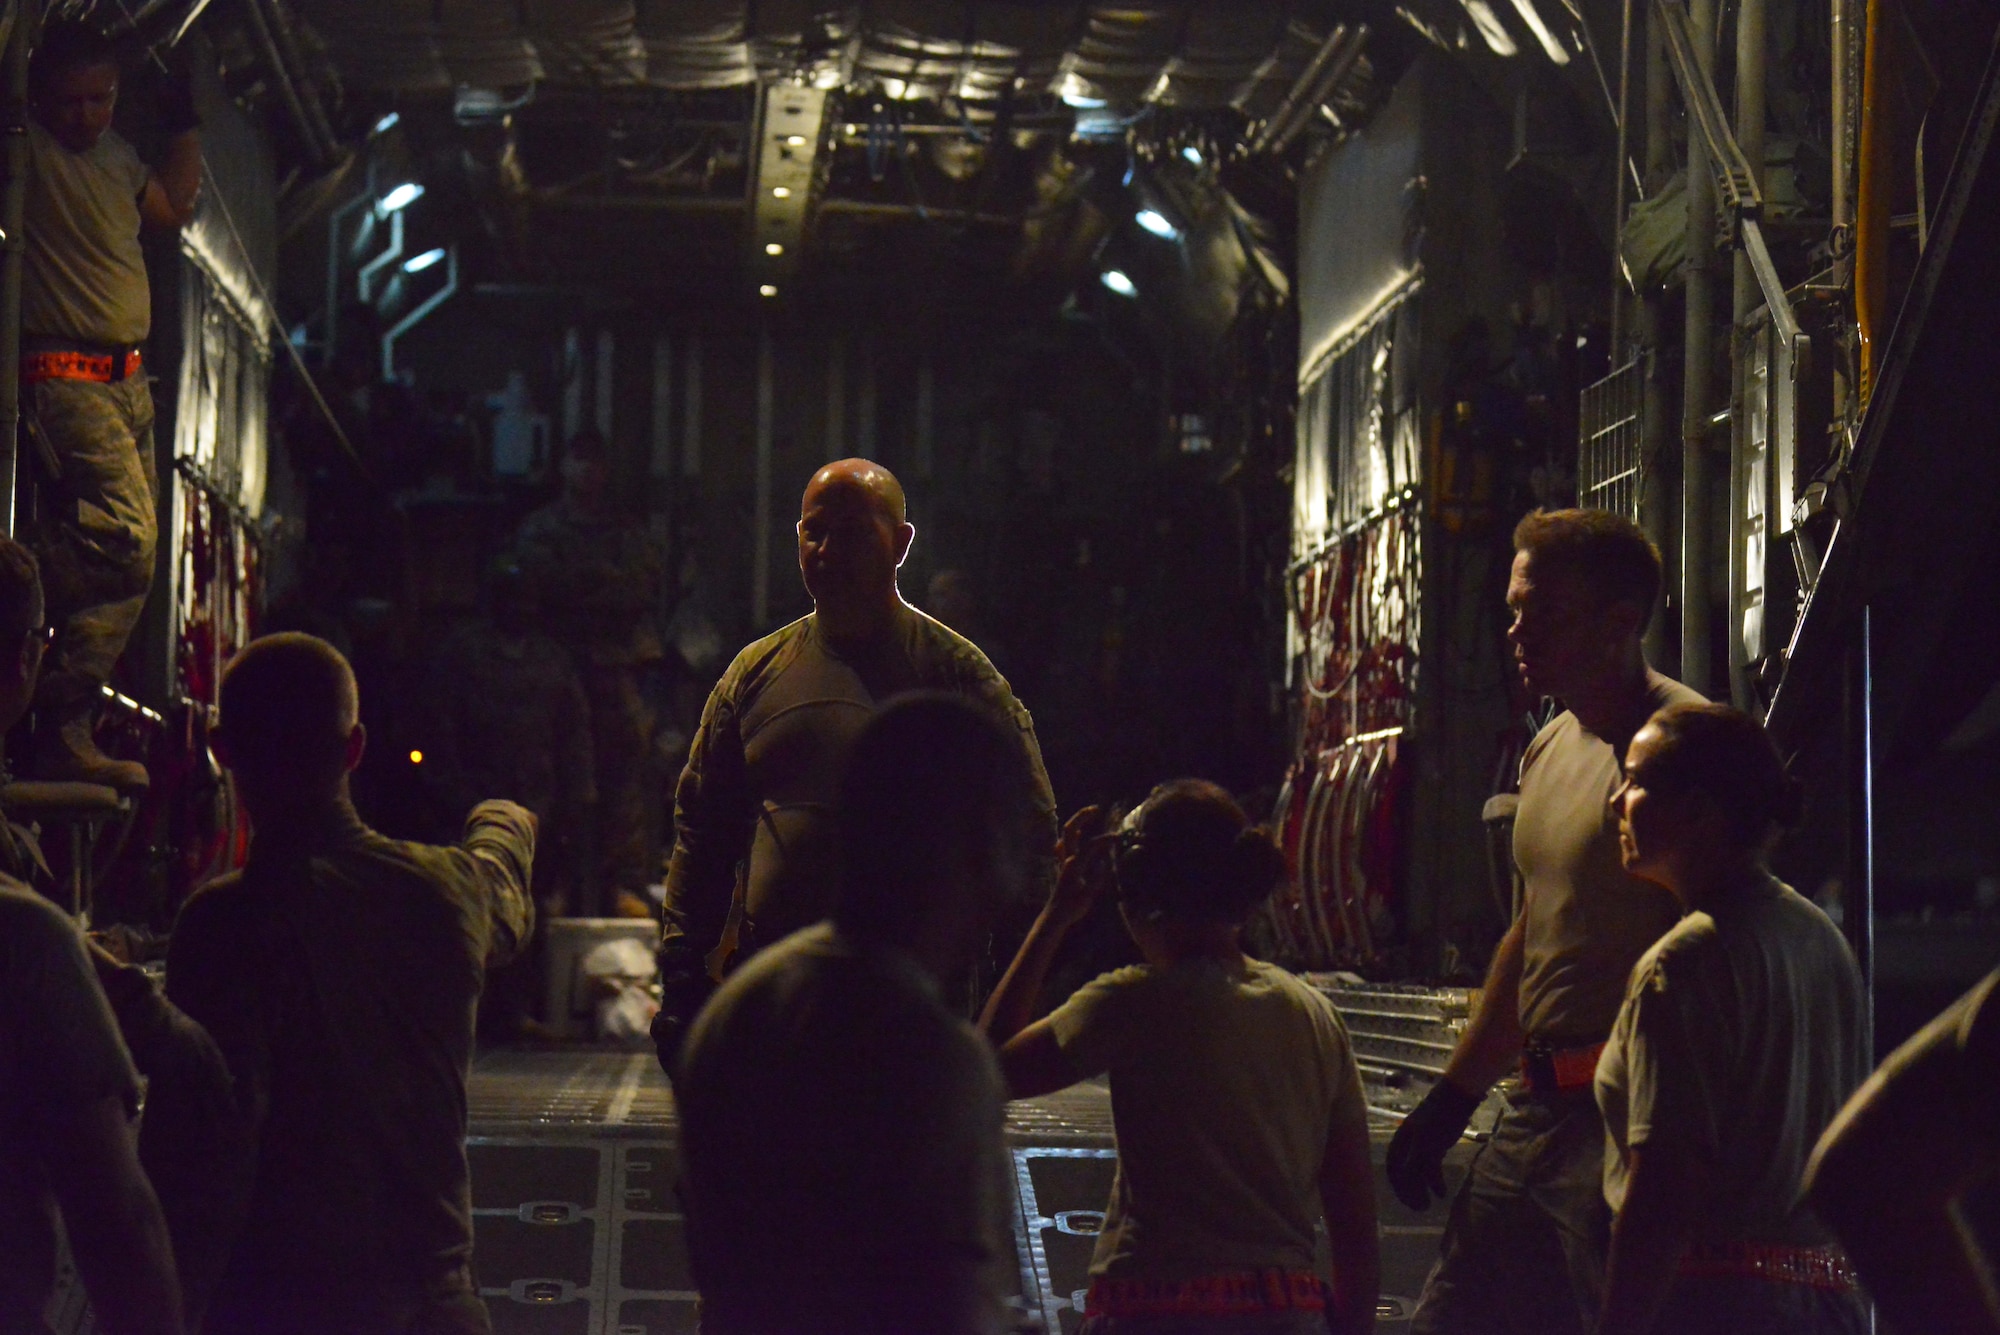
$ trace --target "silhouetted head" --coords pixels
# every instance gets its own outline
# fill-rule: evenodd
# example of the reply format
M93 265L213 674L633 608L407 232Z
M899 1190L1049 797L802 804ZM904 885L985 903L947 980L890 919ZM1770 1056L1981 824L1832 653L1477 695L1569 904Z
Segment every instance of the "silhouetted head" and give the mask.
M1203 780L1181 779L1157 787L1114 834L1119 905L1129 916L1163 918L1192 923L1242 924L1269 897L1285 871L1284 853L1265 830L1251 824L1235 800L1221 787Z
M1670 706L1655 713L1638 732L1627 749L1624 781L1610 799L1620 825L1621 854L1628 871L1672 887L1682 866L1763 858L1777 838L1803 815L1803 786L1788 774L1779 751L1761 724L1746 713L1721 704L1689 703Z
M804 493L797 530L799 567L806 587L821 611L837 614L895 600L897 572L909 550L915 530L908 521L905 495L899 482L885 467L865 459L851 458L828 464L813 475Z
M10 538L0 537L0 733L9 729L24 715L35 693L43 652L47 643L45 605L37 559L29 549Z
M60 18L45 23L31 59L30 76L31 98L41 125L71 153L89 152L111 125L118 95L119 65L116 50L110 39L94 25L79 19Z
M311 816L341 797L347 775L360 762L366 735L358 720L358 690L352 669L342 654L326 641L304 633L287 632L258 638L236 656L223 675L219 696L219 722L213 739L219 755L237 778L240 793L254 820Z
M1638 526L1622 516L1603 510L1570 509L1532 512L1521 521L1514 534L1515 556L1506 600L1514 618L1508 634L1523 681L1534 694L1567 697L1623 672L1648 624L1661 584L1661 562L1657 549Z
M898 696L870 720L851 750L839 796L843 876L833 916L843 929L906 946L942 974L968 963L1001 911L1024 896L1046 831L1037 819L1031 765L1018 729L983 706L956 695L926 692Z

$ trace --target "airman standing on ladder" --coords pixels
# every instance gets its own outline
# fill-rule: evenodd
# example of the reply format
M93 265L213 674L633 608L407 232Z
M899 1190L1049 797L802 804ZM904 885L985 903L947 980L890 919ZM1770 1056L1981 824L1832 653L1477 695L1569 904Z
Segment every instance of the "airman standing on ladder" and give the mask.
M24 405L45 488L31 542L41 561L54 640L39 691L34 777L51 780L81 780L128 790L148 785L144 765L103 756L92 736L102 692L137 623L152 583L158 531L152 400L140 353L151 327L150 290L139 237L142 226L177 229L192 221L202 170L197 116L186 80L165 79L158 98L160 127L166 134L165 162L155 171L110 127L121 79L116 52L104 34L78 19L50 21L32 58L22 308Z

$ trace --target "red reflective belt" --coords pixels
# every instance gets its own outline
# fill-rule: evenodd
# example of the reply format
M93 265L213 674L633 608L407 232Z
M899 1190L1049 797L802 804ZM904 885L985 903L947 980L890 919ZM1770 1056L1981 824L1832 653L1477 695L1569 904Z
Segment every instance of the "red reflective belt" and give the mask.
M1271 1269L1209 1275L1187 1280L1156 1280L1102 1277L1094 1278L1086 1295L1085 1313L1111 1317L1190 1316L1219 1316L1288 1311L1325 1311L1326 1285L1315 1272Z
M121 353L101 354L73 351L43 351L24 354L21 365L21 379L25 382L59 379L112 383L137 373L141 366L141 354L135 349ZM123 376L119 374L122 362Z
M1679 1263L1678 1273L1684 1277L1743 1276L1840 1292L1852 1292L1858 1288L1858 1277L1847 1259L1833 1248L1810 1248L1742 1241L1692 1244Z

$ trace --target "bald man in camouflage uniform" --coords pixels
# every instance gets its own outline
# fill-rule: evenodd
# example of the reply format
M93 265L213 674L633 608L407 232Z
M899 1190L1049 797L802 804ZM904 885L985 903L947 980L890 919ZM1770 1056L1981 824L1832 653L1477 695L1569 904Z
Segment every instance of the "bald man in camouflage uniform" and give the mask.
M654 1036L671 1071L682 1032L727 966L827 915L835 881L832 813L847 749L880 704L902 691L950 690L986 704L1015 726L1030 759L1051 853L1056 835L1055 804L1029 714L976 645L902 600L896 576L914 538L901 486L888 470L867 460L849 458L818 470L805 491L797 533L800 570L816 611L742 650L713 691L678 786L660 960L665 996ZM732 918L735 925L733 956L723 945Z

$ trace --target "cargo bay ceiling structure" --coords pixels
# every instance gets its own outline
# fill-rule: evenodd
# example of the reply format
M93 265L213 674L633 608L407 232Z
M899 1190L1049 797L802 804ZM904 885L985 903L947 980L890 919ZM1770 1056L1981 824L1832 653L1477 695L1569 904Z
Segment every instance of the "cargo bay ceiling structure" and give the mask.
M293 232L354 189L342 167L355 158L400 161L434 192L429 207L481 225L472 270L486 280L646 287L742 298L807 277L893 287L899 275L923 292L1020 289L1039 305L1086 273L1106 234L1144 211L1176 231L1209 202L1198 182L1227 161L1233 198L1283 233L1292 226L1288 160L1366 123L1414 52L1435 43L1477 62L1522 54L1598 98L1591 27L1567 0L1416 0L1399 6L1366 0L1154 0L1116 5L947 0L751 4L737 0L248 0L212 22L233 89L265 100L284 159L296 165L283 222ZM1613 15L1598 23L1598 43L1617 41ZM1131 198L1134 179L1159 199Z
M1330 3L1090 5L901 3L838 6L613 0L530 0L522 4L299 0L294 13L346 100L364 120L396 113L422 170L454 160L492 240L492 276L581 284L649 282L667 290L739 297L791 288L799 273L893 287L899 275L928 291L1071 278L1107 231L1106 187L1129 182L1133 126L1184 183L1252 126L1267 128L1267 148L1365 114L1381 57L1359 8ZM310 111L291 120L301 141L312 138ZM305 156L330 165L335 154L304 141ZM1156 207L1164 218L1196 207L1184 200Z

